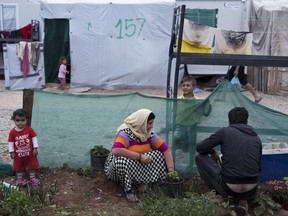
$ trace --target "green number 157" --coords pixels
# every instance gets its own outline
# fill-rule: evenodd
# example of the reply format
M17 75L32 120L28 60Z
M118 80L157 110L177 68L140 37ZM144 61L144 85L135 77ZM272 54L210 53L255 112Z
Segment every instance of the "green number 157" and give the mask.
M142 29L146 21L144 18L137 18L135 19L126 19L122 21L122 19L119 19L116 25L116 27L118 30L118 34L117 39L121 39L125 37L132 37L136 35L137 37L140 36Z

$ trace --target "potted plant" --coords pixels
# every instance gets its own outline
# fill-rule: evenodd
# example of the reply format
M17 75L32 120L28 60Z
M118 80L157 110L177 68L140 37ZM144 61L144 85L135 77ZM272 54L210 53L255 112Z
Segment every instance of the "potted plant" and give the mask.
M90 150L91 162L91 166L95 169L93 170L102 171L104 169L104 165L108 155L110 151L106 148L101 145L96 145Z
M283 180L273 180L266 182L268 187L268 191L269 191L271 195L273 200L278 203L282 205L285 210L288 210L288 177L284 177Z
M183 195L183 189L184 179L180 177L177 171L172 171L174 172L168 172L164 178L162 180L163 188L165 193L169 196L174 198L175 197L182 197Z

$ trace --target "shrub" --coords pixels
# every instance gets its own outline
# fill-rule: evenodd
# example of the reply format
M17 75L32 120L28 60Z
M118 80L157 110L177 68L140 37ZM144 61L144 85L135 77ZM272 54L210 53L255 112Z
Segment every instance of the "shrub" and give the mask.
M288 184L287 177L283 179L285 180L273 180L266 182L268 191L270 192L271 196L278 199L283 201L284 202L288 202Z
M96 145L91 149L91 153L94 155L105 155L109 153L109 150L104 147L101 145Z
M14 216L19 216L32 215L33 207L34 207L32 198L29 195L22 191L16 190L12 190L4 199L2 203L2 210Z
M210 202L212 194L208 193L201 195L194 193L186 193L186 197L182 199L176 198L171 198L165 195L162 191L158 189L160 191L155 192L152 194L148 193L145 197L144 202L143 214L149 216L159 216L163 215L168 216L180 215L195 216L193 215L202 216L216 216L216 206ZM156 193L158 195L152 195Z

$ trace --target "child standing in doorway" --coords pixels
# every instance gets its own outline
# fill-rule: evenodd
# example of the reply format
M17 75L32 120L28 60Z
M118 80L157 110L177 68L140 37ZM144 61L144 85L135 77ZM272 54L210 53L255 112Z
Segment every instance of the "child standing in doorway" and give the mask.
M36 178L35 174L35 170L38 169L39 165L37 157L38 153L38 142L36 137L37 135L31 127L27 125L28 116L27 112L23 109L17 109L13 114L11 118L15 122L15 127L10 131L8 141L8 147L10 155L13 160L13 168L16 173L16 184L20 186L26 185L27 183L24 177L24 171L26 167L29 171L29 177L30 177L29 181L31 185L37 185L41 182Z
M64 90L66 87L66 74L69 74L69 71L67 69L67 65L66 67L67 62L67 58L63 56L61 57L60 58L59 63L60 67L59 65L58 79L60 83L59 88L59 89Z

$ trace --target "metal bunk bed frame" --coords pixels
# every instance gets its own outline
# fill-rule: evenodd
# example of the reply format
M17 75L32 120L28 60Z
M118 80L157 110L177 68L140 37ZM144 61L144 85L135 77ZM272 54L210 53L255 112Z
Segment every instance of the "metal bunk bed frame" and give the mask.
M180 66L189 64L208 65L234 65L257 66L285 67L288 67L288 56L274 56L252 55L221 54L210 54L188 53L182 53L181 50L182 39L183 35L184 19L186 7L185 5L181 5L174 9L174 13L173 20L171 40L170 45L168 67L167 75L167 79L166 98L177 98L178 88L179 74ZM171 77L172 63L173 59L176 59L176 62L174 78L174 84L172 88L171 84ZM174 52L175 48L178 50Z

